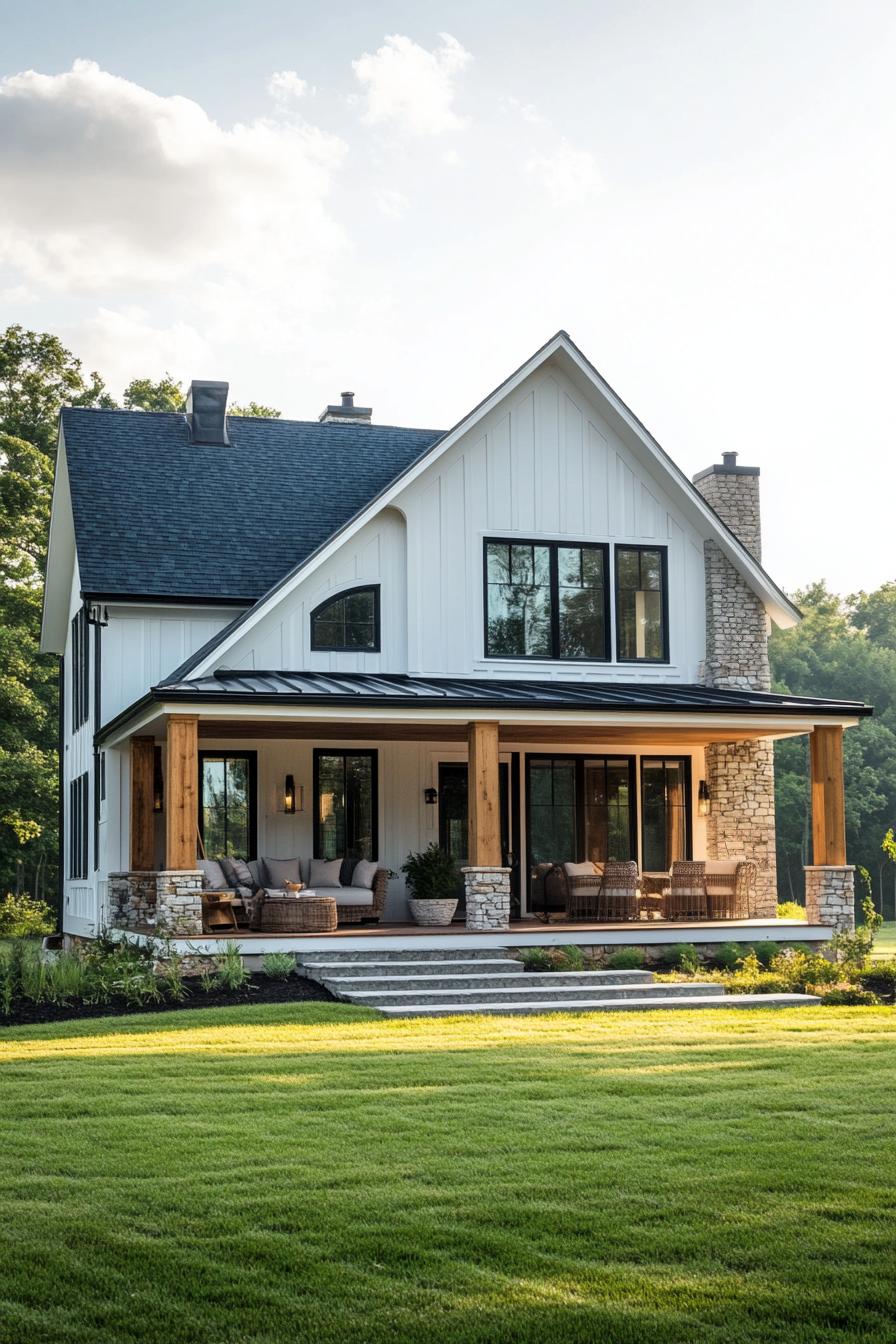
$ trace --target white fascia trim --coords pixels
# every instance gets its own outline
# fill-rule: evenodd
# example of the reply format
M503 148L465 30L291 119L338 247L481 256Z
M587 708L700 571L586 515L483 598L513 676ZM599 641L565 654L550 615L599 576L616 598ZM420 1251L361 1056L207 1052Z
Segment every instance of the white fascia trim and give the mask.
M72 505L64 436L60 419L56 464L51 509L40 646L41 653L64 654L68 629L69 607L76 556L76 548Z
M389 505L467 433L519 387L535 370L562 351L612 408L633 435L647 448L666 478L670 476L691 504L696 507L707 529L711 531L724 553L761 596L776 623L786 627L796 624L795 608L782 605L782 596L748 553L720 523L718 518L683 474L677 480L675 464L564 334L560 332L441 439L335 535L285 582L271 590L205 658L190 669L190 677L197 678L222 665L221 659L271 608L331 557L373 517Z
M478 722L498 722L505 727L549 726L558 728L558 741L563 729L624 727L632 730L651 728L668 730L673 738L677 729L761 731L770 738L810 733L820 720L807 715L777 716L752 714L726 715L620 711L545 711L517 709L419 708L328 706L292 704L278 712L275 705L232 705L200 702L159 702L146 708L144 713L106 739L105 746L113 746L139 732L144 727L165 715L192 715L206 719L268 722L291 721L357 724L393 724L433 725L436 740L439 725ZM854 717L823 716L824 725L855 726L859 720Z

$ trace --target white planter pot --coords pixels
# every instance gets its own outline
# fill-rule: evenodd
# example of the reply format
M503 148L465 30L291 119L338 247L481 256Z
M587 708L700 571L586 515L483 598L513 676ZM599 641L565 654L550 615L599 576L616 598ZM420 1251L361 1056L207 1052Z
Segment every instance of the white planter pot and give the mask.
M458 903L458 898L418 900L410 898L408 902L413 919L419 926L433 926L450 924L456 911Z

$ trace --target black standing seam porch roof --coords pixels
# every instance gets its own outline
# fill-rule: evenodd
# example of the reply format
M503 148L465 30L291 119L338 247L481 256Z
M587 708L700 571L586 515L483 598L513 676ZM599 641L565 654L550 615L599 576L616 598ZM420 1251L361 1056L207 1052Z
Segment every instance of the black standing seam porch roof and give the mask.
M577 709L718 714L749 714L778 716L863 717L873 713L870 707L860 702L822 699L745 690L727 690L682 683L649 684L422 677L400 674L350 674L280 671L222 670L194 680L175 680L160 684L101 730L101 735L153 702L197 701L212 704L302 704L323 707L431 708L573 710Z

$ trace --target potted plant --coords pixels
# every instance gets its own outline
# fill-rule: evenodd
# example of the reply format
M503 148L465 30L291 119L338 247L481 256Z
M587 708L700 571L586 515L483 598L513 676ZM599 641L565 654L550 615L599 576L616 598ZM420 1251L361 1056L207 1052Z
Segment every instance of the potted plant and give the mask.
M432 926L450 924L458 904L458 889L461 882L461 872L454 857L442 850L434 841L423 851L409 854L401 868L401 872L405 875L410 894L409 905L412 916L418 925Z

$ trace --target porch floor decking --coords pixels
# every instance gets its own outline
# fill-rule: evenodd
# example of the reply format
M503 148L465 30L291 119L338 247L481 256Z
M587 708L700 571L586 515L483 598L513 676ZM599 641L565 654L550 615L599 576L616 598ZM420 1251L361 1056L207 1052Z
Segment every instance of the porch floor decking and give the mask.
M715 921L559 922L546 924L537 919L528 917L512 921L510 930L487 932L468 931L461 923L435 928L406 923L385 923L375 926L347 925L327 933L276 934L246 930L173 939L174 946L181 952L213 954L236 940L247 955L259 956L272 951L295 951L312 948L316 951L381 951L409 949L494 948L577 945L666 945L681 942L708 943L777 941L817 943L829 941L834 930L827 926L777 918ZM148 927L130 934L140 939L155 936Z

